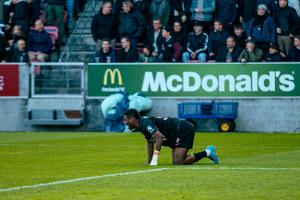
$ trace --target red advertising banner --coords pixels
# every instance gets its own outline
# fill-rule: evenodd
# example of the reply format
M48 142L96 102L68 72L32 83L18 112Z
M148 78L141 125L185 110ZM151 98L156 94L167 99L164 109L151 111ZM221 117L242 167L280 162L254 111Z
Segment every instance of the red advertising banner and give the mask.
M0 68L0 96L19 96L19 66L17 65L12 65L6 64L2 65L1 63Z

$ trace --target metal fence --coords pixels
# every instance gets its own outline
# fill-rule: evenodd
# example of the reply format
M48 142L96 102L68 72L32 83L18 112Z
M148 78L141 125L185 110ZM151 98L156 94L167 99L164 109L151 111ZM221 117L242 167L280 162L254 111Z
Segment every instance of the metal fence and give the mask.
M31 68L31 97L43 97L41 98L49 97L64 97L68 98L73 97L84 97L84 74L85 68L84 63L32 63Z

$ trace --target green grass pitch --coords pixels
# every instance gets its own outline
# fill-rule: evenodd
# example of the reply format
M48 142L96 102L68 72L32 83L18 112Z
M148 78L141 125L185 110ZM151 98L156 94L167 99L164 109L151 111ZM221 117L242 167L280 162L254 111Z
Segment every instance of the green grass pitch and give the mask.
M173 200L178 199L257 199L300 199L300 134L228 133L197 133L195 138L193 152L197 152L211 144L216 145L220 160L220 165L215 165L208 159L204 159L194 165L184 166L177 166L171 165L171 150L163 146L157 167L145 165L146 157L146 144L142 135L135 133L129 134L117 133L2 133L0 135L0 199L83 199L126 199L130 200L167 199Z

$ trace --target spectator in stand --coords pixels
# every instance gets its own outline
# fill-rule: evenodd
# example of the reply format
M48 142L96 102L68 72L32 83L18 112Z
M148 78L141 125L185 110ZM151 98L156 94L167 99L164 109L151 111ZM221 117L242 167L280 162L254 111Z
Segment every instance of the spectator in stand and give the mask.
M287 55L288 53L289 48L291 44L291 38L296 34L300 19L297 14L295 9L289 6L288 5L288 1L286 0L279 0L279 8L275 14L275 19L277 35L277 42L279 46L280 51Z
M154 18L152 21L152 29L148 31L147 30L147 34L146 38L145 43L147 46L152 45L154 49L153 48L152 56L157 57L155 58L159 60L159 55L161 54L162 50L162 42L163 40L161 27L162 27L161 23L160 18Z
M173 29L171 34L176 44L177 41L181 46L183 50L184 49L186 48L186 34L183 32L181 23L178 21L174 21L173 25Z
M152 45L148 45L143 48L143 52L141 54L140 52L139 58L139 62L144 63L159 62L158 58L157 56L153 56L152 53L154 49Z
M215 15L215 19L219 21L222 21L224 25L224 27L228 32L232 33L233 29L233 26L236 22L238 14L238 5L237 0L216 0L216 6Z
M24 32L24 33L28 33L29 29L29 19L30 21L29 15L29 11L27 2L20 0L12 0L12 9L10 13L10 16L13 16L13 19L15 23L15 25L21 26L21 27Z
M203 32L203 28L200 22L196 21L194 23L194 32L190 33L188 36L188 38L187 51L183 53L182 58L183 62L187 62L191 60L197 60L200 62L206 62L206 58L207 56L206 54L208 42L208 36L207 34Z
M288 61L290 61L299 62L300 60L300 35L296 35L294 38L293 45L291 45L288 56Z
M298 0L289 0L288 3L288 5L296 10L298 17L300 17L300 1Z
M118 54L118 62L137 62L138 60L138 53L135 47L134 49L131 45L129 37L123 36L121 39L121 45L122 47Z
M257 9L257 13L250 23L249 28L247 31L247 35L248 39L251 39L255 41L255 43L256 47L264 51L264 52L268 51L269 47L269 46L272 42L274 44L276 41L276 31L275 24L273 20L269 15L269 11L265 4L260 4Z
M96 58L96 62L103 63L113 63L117 61L116 59L116 55L114 50L113 49L109 38L103 38L102 41L102 47L97 53Z
M240 0L238 1L239 7L238 12L239 10L239 20L241 24L242 22L243 30L247 31L248 30L251 19L254 17L256 8L256 1L254 0Z
M213 15L216 8L216 5L215 0L191 0L190 12L192 13L191 16L192 23L195 21L199 21L201 24L205 33L209 33L211 30L211 28L213 20Z
M134 8L138 11L143 15L145 19L148 17L149 13L149 9L150 5L148 1L149 0L133 0Z
M122 10L122 2L123 4L124 0L111 0L112 6L112 14L116 17L118 17L120 14Z
M184 33L187 34L189 30L188 29L190 22L190 5L191 1L189 0L174 0L170 2L171 6L171 21L173 22L177 21L180 22Z
M17 48L14 50L12 58L12 62L23 62L27 63L29 62L29 58L28 53L26 49L26 44L25 40L21 39L17 41Z
M227 47L225 48L220 49L218 55L216 59L217 62L237 62L238 60L239 55L240 55L242 50L238 44L237 44L234 36L229 36L226 43Z
M247 40L246 44L246 48L243 50L238 58L238 62L246 63L247 62L261 62L263 59L264 54L262 50L258 48L255 47L255 42L252 40Z
M105 3L104 1L100 10L97 14L93 16L91 27L91 31L93 36L94 41L97 43L97 48L99 51L102 47L102 42L103 38L110 39L110 43L114 49L115 45L117 32L116 34L116 18L113 16L112 11L112 5L110 1L105 1Z
M223 23L219 21L215 21L214 24L214 31L210 33L208 41L208 56L209 56L208 60L215 60L217 56L218 52L219 49L225 47L226 47L226 40L230 35L227 31L223 29Z
M48 59L51 52L52 46L52 42L49 34L44 30L44 26L41 20L37 20L35 23L35 30L31 31L29 37L28 45L29 51L29 55L30 61L39 61L43 62L47 60Z
M67 42L66 41L64 29L64 24L63 20L64 12L64 7L66 4L66 0L45 0L46 6L46 7L47 25L53 25L55 24L55 20L56 18L58 28L59 30L59 42L62 46L63 45Z
M26 37L22 30L21 31L21 26L17 25L15 25L11 33L12 34L6 35L7 44L5 50L5 60L7 61L11 61L14 50L17 48L17 41L21 39L22 39L26 41Z
M135 10L133 4L130 0L127 0L122 3L122 7L123 11L121 13L119 17L119 28L118 26L119 31L119 35L120 37L127 36L130 38L131 47L133 48L137 48L137 43L139 38L143 35L145 27L145 20L143 16L140 12Z
M244 31L242 26L238 24L237 24L235 25L234 26L234 34L235 40L239 46L243 49L245 48L246 44L247 35L246 34Z
M180 60L181 52L181 47L179 43L175 43L175 42L171 35L171 28L169 27L163 27L162 33L163 39L162 48L161 61L164 62L177 62Z
M269 62L279 62L284 61L284 59L280 53L279 48L277 44L272 44L271 46L270 44L269 51L265 53L265 56L264 61Z
M150 14L152 17L152 19L159 17L161 20L162 26L165 26L169 24L169 22L171 14L171 7L169 3L169 0L152 0L151 4L150 5Z
M269 12L269 14L272 18L273 17L275 12L278 7L278 0L256 0L256 9L262 4L266 6Z

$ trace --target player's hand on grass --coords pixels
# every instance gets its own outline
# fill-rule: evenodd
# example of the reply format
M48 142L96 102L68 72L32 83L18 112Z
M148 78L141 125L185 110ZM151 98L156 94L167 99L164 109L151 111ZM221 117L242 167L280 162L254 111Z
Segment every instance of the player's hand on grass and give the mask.
M159 153L161 153L159 151L155 150L151 161L150 166L157 166Z

